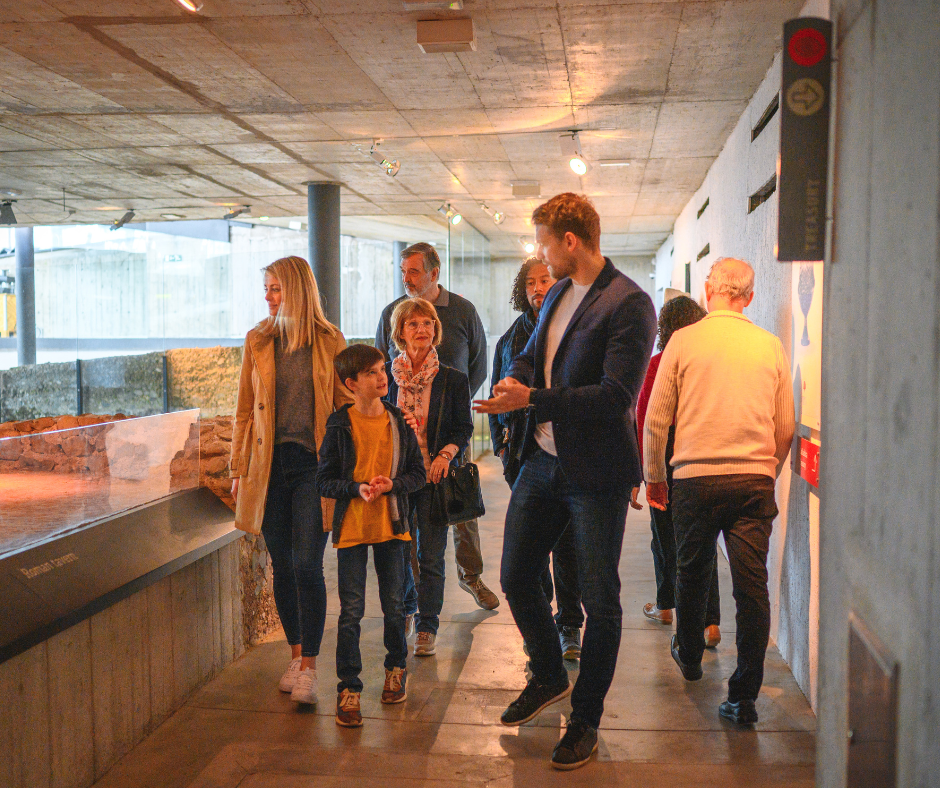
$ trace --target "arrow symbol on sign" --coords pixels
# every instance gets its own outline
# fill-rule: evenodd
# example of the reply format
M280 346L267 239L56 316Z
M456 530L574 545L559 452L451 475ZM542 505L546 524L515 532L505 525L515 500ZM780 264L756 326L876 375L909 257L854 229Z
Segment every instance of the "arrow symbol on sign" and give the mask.
M799 89L791 94L791 100L795 103L803 104L804 110L808 110L822 100L821 94L817 91L811 83L805 82Z

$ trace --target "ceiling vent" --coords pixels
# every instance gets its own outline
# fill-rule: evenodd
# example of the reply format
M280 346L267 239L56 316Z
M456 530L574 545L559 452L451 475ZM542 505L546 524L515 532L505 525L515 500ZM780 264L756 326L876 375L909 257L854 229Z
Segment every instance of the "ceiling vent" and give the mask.
M417 42L422 51L427 54L453 52L463 52L475 50L473 23L471 18L424 21L417 21Z
M511 181L513 198L538 198L540 195L540 185L538 181Z

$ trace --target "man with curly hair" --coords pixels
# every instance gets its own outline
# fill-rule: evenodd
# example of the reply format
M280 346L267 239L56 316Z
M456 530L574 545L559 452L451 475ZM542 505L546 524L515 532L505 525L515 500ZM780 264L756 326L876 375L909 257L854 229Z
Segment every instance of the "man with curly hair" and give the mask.
M514 280L510 302L514 310L522 313L497 342L494 358L492 380L500 381L510 367L514 357L523 351L535 327L543 300L556 281L551 275L545 263L536 257L530 257L524 261ZM541 578L542 587L550 603L555 596L557 603L556 621L564 659L577 660L581 653L580 630L584 621L577 575L577 562L571 529L566 529L552 551L552 568L546 569ZM511 487L519 473L529 410L517 410L506 413L489 414L490 429L494 452L502 461L506 480Z

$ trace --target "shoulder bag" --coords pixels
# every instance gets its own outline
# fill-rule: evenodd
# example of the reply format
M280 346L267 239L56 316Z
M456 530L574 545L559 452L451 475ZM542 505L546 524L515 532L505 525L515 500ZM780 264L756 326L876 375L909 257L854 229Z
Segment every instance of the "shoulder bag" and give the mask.
M446 527L482 517L485 513L478 467L475 463L465 462L456 467L449 467L446 473L433 489L430 517L432 524ZM440 429L447 390L447 378L445 378L439 410L434 443L435 447L439 445Z

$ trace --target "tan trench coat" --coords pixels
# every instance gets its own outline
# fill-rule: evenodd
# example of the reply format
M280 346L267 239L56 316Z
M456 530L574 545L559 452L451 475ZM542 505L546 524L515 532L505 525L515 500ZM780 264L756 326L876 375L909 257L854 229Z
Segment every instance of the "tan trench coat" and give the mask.
M236 505L235 526L254 535L261 532L273 455L275 424L275 376L274 339L253 328L246 336L236 408L230 468L231 477L241 477ZM352 396L339 379L334 369L333 360L346 346L345 339L338 329L332 334L325 329L317 328L313 345L314 415L314 435L318 449L323 439L327 418L335 409L352 400ZM334 500L321 498L324 530L331 529Z

